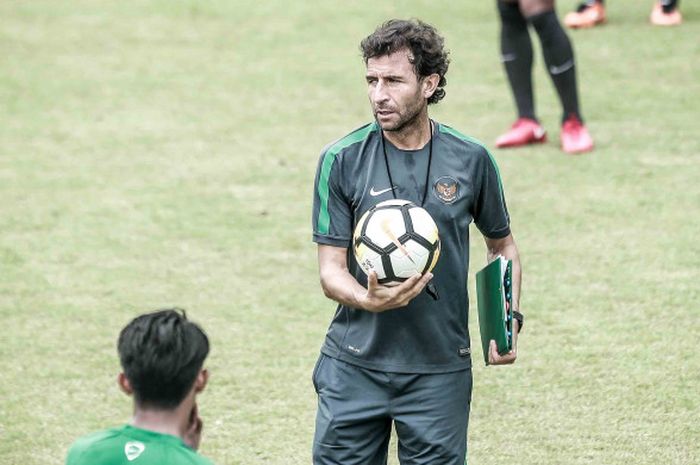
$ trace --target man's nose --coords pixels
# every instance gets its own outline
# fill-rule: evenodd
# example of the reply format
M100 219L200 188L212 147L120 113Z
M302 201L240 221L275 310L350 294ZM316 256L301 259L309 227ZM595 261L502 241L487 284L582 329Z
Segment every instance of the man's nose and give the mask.
M371 97L374 102L383 102L388 100L388 95L387 88L381 80L376 83L373 89Z

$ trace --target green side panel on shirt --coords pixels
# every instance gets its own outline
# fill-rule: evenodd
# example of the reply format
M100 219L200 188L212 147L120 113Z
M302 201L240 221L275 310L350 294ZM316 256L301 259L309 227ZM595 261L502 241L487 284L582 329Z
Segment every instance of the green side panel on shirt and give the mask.
M502 196L504 191L501 178L500 172L498 166L493 157L491 153L482 142L476 139L469 136L465 135L454 129L448 126L440 124L439 128L441 132L443 132L451 135L465 141L471 142L480 146L486 151L491 161L495 168L499 183L499 186Z
M317 223L317 229L319 234L328 234L330 227L330 216L328 210L329 186L329 179L332 166L338 153L344 149L367 138L369 134L377 129L376 123L372 123L355 131L341 139L330 147L325 153L321 167L318 184L318 193L320 201L319 213Z

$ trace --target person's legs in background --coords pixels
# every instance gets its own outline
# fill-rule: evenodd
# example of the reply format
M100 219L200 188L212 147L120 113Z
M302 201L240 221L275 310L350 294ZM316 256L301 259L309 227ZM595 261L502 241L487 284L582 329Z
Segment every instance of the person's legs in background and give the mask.
M568 153L580 153L592 150L593 142L583 122L579 107L574 54L572 46L555 13L554 0L528 0L512 1L498 0L498 8L502 26L501 31L501 47L502 59L518 111L519 118L510 130L498 137L495 145L500 148L521 146L546 141L546 136L544 130L535 117L532 78L533 53L528 28L529 23L533 26L541 42L545 63L560 100L563 109L561 139L562 149Z
M554 0L520 0L521 10L528 21L534 28L540 40L546 66L560 100L563 109L561 137L562 149L568 153L580 153L592 150L593 142L585 126L580 112L578 94L574 53L571 42L559 21L554 8Z
M546 141L546 135L544 130L540 125L535 115L532 81L533 50L528 28L528 24L521 12L518 3L499 0L497 4L501 23L500 42L501 46L501 57L514 98L518 113L518 119L508 131L497 138L496 146L501 148L518 146Z

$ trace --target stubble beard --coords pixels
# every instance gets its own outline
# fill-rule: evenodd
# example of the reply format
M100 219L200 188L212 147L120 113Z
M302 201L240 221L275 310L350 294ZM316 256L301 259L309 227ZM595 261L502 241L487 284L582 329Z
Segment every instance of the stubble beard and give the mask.
M428 103L418 94L415 101L415 103L406 108L406 112L399 119L396 123L389 125L382 125L377 118L375 113L375 119L383 131L395 133L400 133L412 128L413 127L419 127L419 121Z

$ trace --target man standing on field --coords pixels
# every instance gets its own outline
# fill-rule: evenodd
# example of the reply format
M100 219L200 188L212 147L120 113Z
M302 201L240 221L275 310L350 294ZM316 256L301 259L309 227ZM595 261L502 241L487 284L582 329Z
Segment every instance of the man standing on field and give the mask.
M428 117L428 105L443 99L449 61L443 39L433 27L418 20L389 20L360 43L366 67L366 83L374 120L326 147L321 155L316 178L313 214L313 237L318 246L320 280L325 295L339 303L312 376L319 403L313 449L314 465L386 465L392 421L398 436L398 455L402 464L464 465L472 384L467 289L469 225L473 220L485 239L489 260L500 254L513 260L513 303L517 309L520 286L520 265L497 167L487 150L478 142ZM441 256L432 274L415 275L396 287L379 286L375 273L366 278L351 253L352 230L362 214L379 202L393 198L409 200L426 209L438 224L442 246ZM516 340L512 351L499 356L493 343L489 357L492 364L510 364L516 360ZM422 291L431 280L440 298Z

